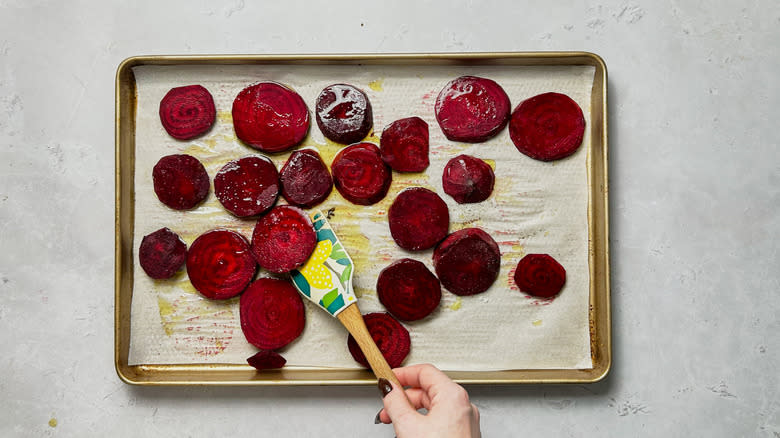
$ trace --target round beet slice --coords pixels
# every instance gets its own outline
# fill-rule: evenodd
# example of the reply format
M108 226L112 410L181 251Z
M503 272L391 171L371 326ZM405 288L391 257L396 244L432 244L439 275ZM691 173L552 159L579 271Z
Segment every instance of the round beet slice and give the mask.
M236 232L225 230L212 230L201 235L194 241L189 250L186 263L188 276L193 286L204 296L211 299L226 299L231 298L241 293L251 281L256 271L256 263L251 255L249 245L245 238Z
M167 228L163 228L143 237L139 249L139 263L148 276L155 279L166 279L171 277L182 267L186 260L187 247L185 242L174 232Z
M477 228L466 228L450 234L435 250L433 254L433 261L436 273L442 284L448 291L461 296L472 295L484 292L491 286L497 277L500 269L500 251L496 242L485 232Z
M483 160L467 155L461 154L449 160L444 169L442 177L443 190L457 202L461 204L466 203L477 203L485 200L491 195L494 185L495 176L491 167Z
M371 336L391 368L399 367L410 351L411 341L408 331L393 317L386 313L377 312L363 315L364 320ZM366 368L370 367L363 353L358 344L350 334L347 341L349 351L355 360Z
M155 193L161 202L172 209L181 210L191 209L200 203L207 197L210 183L208 174L200 161L195 157L184 154L163 156L153 168L153 184Z
M186 140L200 136L210 129L216 118L216 109L212 96L207 89L200 85L190 85L171 89L160 102L159 113L162 125L169 135L177 139Z
M316 101L316 118L319 128L326 137L335 142L346 144L358 142L367 136L373 125L373 117L371 104L366 94L354 86L346 84L333 84L323 89Z
M381 159L379 148L372 143L362 142L344 148L336 155L331 166L335 186L341 195L350 202L360 205L371 205L383 199L386 195L392 181L392 172Z
M252 253L260 266L273 273L285 273L302 265L309 257L315 249L317 242L317 237L312 221L304 211L296 207L285 205L281 205L273 208L257 222L252 235Z
M286 363L286 359L279 354L271 350L262 350L247 359L248 364L259 370L276 369L282 368Z
M281 191L283 197L291 204L305 208L310 208L319 204L325 200L332 191L333 183L329 170L316 151L309 149L303 149L292 152L287 161L282 168L280 173Z
M441 286L439 281L421 261L405 258L397 261L384 268L379 274L377 282L377 294L380 301L392 315L402 320L409 321L419 320L427 316L437 308L441 299Z
M380 144L382 159L393 169L400 172L419 172L425 170L429 164L429 133L428 124L419 117L410 117L395 121L385 128L382 134Z
M272 350L286 346L298 337L303 331L305 324L305 311L303 302L298 292L289 281L271 278L261 278L251 284L241 296L239 305L241 328L248 342L261 349Z
M279 193L279 175L273 163L265 157L250 156L231 161L221 168L214 179L215 194L224 208L237 217L244 217L258 215L270 209L276 201Z
M275 82L262 82L243 89L233 102L232 113L234 127L237 137L250 146L259 150L272 153L284 151L300 143L307 134L309 127L309 114L305 102L296 92Z
M566 270L555 259L547 254L528 254L519 261L514 276L515 281L521 291L533 296L544 298L550 298L558 294L565 284L566 278Z
M391 235L396 243L402 248L413 251L431 248L447 236L449 225L449 211L445 202L433 191L420 187L413 187L404 190L399 193L388 211L388 218Z
M494 81L486 78L471 76L463 76L453 80L446 85L438 95L435 105L436 118L444 134L449 140L473 143L485 141L493 137L505 127L509 119L511 108L509 98L503 88Z
M538 95L528 99L519 104L512 113L509 129L510 137L518 150L529 157L542 161L551 161L561 159L571 155L579 148L582 143L585 126L585 121L582 110L576 102L564 94L551 92Z

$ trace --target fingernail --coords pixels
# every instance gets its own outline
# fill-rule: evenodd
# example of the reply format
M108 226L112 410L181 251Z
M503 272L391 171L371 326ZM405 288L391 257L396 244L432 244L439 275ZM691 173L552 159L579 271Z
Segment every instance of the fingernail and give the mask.
M374 422L374 424L379 424L381 423L380 416L382 410L380 408L380 410L376 415Z
M379 378L378 381L378 386L383 398L389 393L392 391L392 387L390 383L387 379L383 378Z

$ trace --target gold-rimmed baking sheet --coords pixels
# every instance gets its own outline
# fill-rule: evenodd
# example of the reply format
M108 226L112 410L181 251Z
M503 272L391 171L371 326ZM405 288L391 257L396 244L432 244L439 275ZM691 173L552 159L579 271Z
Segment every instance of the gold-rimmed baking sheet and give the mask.
M589 329L585 339L591 359L586 366L567 364L558 368L548 362L543 369L525 368L490 370L449 371L454 378L465 383L516 383L536 381L593 381L604 375L609 366L609 322L606 193L606 70L598 57L584 53L554 54L511 53L513 54L337 56L296 56L148 57L132 58L120 66L117 77L117 258L116 355L118 373L127 381L134 383L150 383L293 384L365 383L372 379L367 372L344 367L294 366L279 372L257 374L246 365L216 362L192 363L175 363L169 358L163 361L130 360L131 331L138 336L139 324L133 329L130 314L133 307L133 292L141 280L133 281L133 249L138 246L137 213L143 193L137 193L138 183L135 166L140 145L136 145L137 122L149 113L135 114L138 85L134 74L149 66L163 66L184 70L203 67L229 70L234 66L262 66L267 70L311 71L313 66L320 66L322 71L352 66L387 71L400 66L418 66L421 71L439 66L452 66L455 70L469 68L476 72L539 66L542 72L556 71L555 66L591 66L594 72L589 105L580 105L587 109L588 128L587 155L583 155L583 162L587 169L582 185L587 198L586 224L582 230L588 242L587 253L583 251L589 283L586 293L587 309L583 307ZM392 120L375 121L375 126L381 126ZM161 303L160 318L167 308ZM368 85L381 88L382 82ZM432 124L431 131L439 128Z

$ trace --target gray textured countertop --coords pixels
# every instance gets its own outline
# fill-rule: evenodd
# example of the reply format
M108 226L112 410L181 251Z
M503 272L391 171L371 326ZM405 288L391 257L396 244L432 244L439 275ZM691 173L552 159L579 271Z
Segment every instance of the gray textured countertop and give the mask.
M326 4L293 1L262 5L246 1L186 2L162 6L156 2L70 2L0 0L0 358L0 436L204 436L394 436L391 427L372 424L380 403L375 388L137 388L120 383L113 369L114 72L121 59L139 54L217 54L583 50L602 55L609 69L613 370L605 381L591 385L499 387L470 387L470 395L481 411L484 436L739 436L780 437L778 316L780 311L780 173L777 126L780 104L780 2L765 0L746 6L726 1L603 2L590 7L545 1L478 6L475 2L389 2L382 6Z

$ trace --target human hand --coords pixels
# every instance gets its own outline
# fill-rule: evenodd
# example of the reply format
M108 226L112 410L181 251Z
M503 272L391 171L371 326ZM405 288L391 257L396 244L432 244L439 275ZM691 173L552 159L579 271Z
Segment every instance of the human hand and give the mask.
M377 416L377 420L387 424L392 423L398 438L436 437L459 438L481 438L479 423L479 412L476 406L470 402L468 394L464 388L451 380L446 374L429 364L423 364L393 369L402 385L409 388L404 390L384 379L380 379L379 386L383 396L384 407ZM422 408L427 409L428 413L424 415L416 411Z

